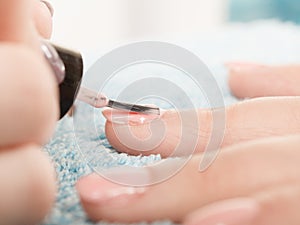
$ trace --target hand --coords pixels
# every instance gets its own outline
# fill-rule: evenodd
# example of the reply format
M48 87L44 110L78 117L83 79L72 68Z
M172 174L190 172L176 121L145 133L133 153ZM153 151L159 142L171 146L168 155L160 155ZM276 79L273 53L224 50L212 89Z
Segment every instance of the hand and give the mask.
M46 155L41 150L41 146L51 137L58 115L57 85L55 79L40 50L40 36L46 38L50 36L52 23L51 14L45 3L35 0L10 0L0 2L0 13L2 18L0 22L0 94L0 178L2 182L0 189L0 224L34 224L43 219L54 201L55 189L55 177L52 165Z
M211 133L211 114L209 110L198 110L199 123L205 126L193 128L198 129L199 139L196 149L197 153L180 172L165 182L149 187L142 193L136 189L125 190L123 186L114 184L95 175L91 175L81 179L77 185L83 206L90 217L96 221L102 219L125 222L145 221L151 221L159 219L171 219L175 221L184 221L186 225L235 224L263 225L267 224L278 225L286 224L298 225L300 221L298 210L300 204L298 200L300 193L298 165L300 158L298 147L300 143L299 131L300 127L299 113L300 97L284 97L260 98L242 102L226 108L227 117L222 150L215 161L208 170L202 173L198 172L199 164ZM131 126L127 124L113 124L112 110L103 112L107 119L106 132L109 141L119 151L134 154L145 154L160 153L165 157L169 156L180 141L180 118L178 113L170 111L163 115L159 121L153 121L150 128L149 125ZM295 77L289 68L286 72L282 67L270 67L258 66L250 73L246 73L240 68L240 74L235 70L231 70L230 83L233 93L241 97L253 97L277 95L290 95L291 85L296 86L297 79L292 81L286 78ZM143 152L152 144L146 141L151 134L149 128L155 133L164 128L165 132L164 140L151 151ZM150 182L154 174L163 172L159 167L153 170L145 169L139 169L139 173L144 174ZM264 84L279 84L283 82L289 86L278 86L278 92L270 85L265 85L262 93L260 79L265 80L269 74L270 80ZM113 170L117 174L122 172L122 176L132 176L122 171ZM180 115L189 118L189 112L187 111ZM198 132L191 132L191 138L196 138L192 135ZM110 193L123 193L114 196ZM131 135L127 134L130 126ZM272 76L276 71L277 77ZM258 68L265 68L263 72ZM240 81L247 78L247 82ZM121 141L126 139L127 144Z

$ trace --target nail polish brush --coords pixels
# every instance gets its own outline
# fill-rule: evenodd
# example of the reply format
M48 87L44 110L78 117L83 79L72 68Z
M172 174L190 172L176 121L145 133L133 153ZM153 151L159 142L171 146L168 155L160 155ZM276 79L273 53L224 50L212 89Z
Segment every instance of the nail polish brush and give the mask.
M97 93L97 92L81 86L81 82L83 74L83 62L82 57L80 53L57 46L51 43L46 41L41 41L41 48L55 75L59 84L60 98L60 118L62 118L69 110L72 106L76 98L94 107L99 108L108 107L120 110L139 113L143 114L156 115L160 115L160 108L156 107L152 107L135 104L131 104L117 101L109 99L108 97L101 93Z

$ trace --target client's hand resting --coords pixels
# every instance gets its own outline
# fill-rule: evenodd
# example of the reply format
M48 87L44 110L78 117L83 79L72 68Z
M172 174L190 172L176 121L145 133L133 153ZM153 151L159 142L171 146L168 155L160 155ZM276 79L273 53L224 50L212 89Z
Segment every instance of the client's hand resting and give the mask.
M151 221L161 219L171 219L175 221L183 221L188 225L215 225L219 224L234 225L242 224L257 225L280 225L284 224L295 225L300 225L299 202L300 192L299 171L300 153L300 97L296 97L300 92L300 66L264 66L240 63L232 63L227 65L230 71L229 84L233 93L239 97L264 97L243 102L226 108L227 117L222 150L213 164L203 173L197 172L202 153L208 142L211 132L211 114L209 110L199 110L197 113L201 126L198 133L199 137L195 155L181 171L163 183L147 187L143 192L125 188L120 185L114 184L95 175L88 176L79 181L77 187L84 207L89 216L96 221L101 219L124 222L143 221ZM148 125L131 126L127 124L120 125L112 123L112 111L108 110L103 113L107 119L106 132L108 139L112 145L121 152L133 154L146 154L159 153L165 157L169 156L180 141L180 118L178 113L171 111L166 112L159 121L153 121L151 133ZM145 140L152 134L165 127L165 139L151 151L145 152L141 151L153 144ZM139 169L139 173L144 175L150 182L154 175L162 172L158 168L153 170L145 169ZM125 145L120 138L126 137L126 142L131 145ZM189 111L180 115L189 118ZM284 96L285 95L294 97L266 97L264 96ZM193 139L196 132L188 134ZM124 177L127 172L120 171ZM130 126L131 136L127 133Z

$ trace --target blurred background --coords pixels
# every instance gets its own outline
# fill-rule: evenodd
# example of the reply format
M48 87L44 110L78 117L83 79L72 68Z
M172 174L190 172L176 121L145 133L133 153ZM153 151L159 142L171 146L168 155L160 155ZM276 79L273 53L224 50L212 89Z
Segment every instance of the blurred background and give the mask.
M179 38L189 37L214 30L232 23L241 22L248 22L265 19L274 19L296 23L300 22L300 0L55 0L49 1L55 6L54 29L53 40L60 44L79 49L90 50L88 49L102 48L109 49L123 44L129 41L144 40L161 40L171 38Z
M241 21L246 22L259 19L269 19L273 18L278 19L284 21L291 21L296 23L300 22L300 0L230 0L229 3L229 18L228 16L229 21Z

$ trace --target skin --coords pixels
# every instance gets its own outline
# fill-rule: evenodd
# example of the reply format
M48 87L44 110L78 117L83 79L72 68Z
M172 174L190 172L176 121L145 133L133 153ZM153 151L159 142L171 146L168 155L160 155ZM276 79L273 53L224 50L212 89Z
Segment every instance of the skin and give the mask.
M2 182L0 189L0 224L35 224L41 221L48 212L52 205L55 197L55 175L53 167L45 153L41 152L41 145L47 142L51 136L58 117L57 85L53 74L44 59L39 47L39 41L41 37L46 38L50 37L52 24L51 15L44 3L34 0L14 0L6 1L2 0L0 4L0 14L4 19L0 20L0 60L1 64L0 71L0 88L1 92L0 101L0 178Z
M257 213L243 224L263 225L267 224L278 225L286 224L298 225L300 221L298 210L300 190L298 165L300 158L298 149L300 142L298 131L299 116L298 97L294 98L262 99L242 103L226 109L228 116L223 148L218 157L208 170L203 173L197 172L202 151L209 136L210 127L204 127L199 140L204 142L197 145L197 153L179 173L162 183L148 187L143 194L134 194L124 198L121 207L119 202L103 204L87 201L86 194L81 189L85 181L89 184L91 177L81 179L77 186L84 208L93 221L102 219L125 222L142 221L150 221L167 218L191 224L204 214L210 214L214 219L218 219L220 207L232 200L242 198L251 199L258 208ZM58 117L57 94L55 80L48 66L44 61L39 49L39 36L49 37L51 30L50 14L42 3L32 0L12 0L0 2L1 15L7 20L0 20L0 36L1 78L0 89L2 94L0 98L1 105L0 114L0 168L0 177L5 185L1 185L0 190L1 199L0 206L1 224L35 224L43 218L53 203L55 191L54 173L50 162L41 150L41 144L45 143L51 135L55 122ZM247 97L298 95L295 84L298 79L295 67L269 67L262 70L256 66L249 71L249 65L239 65L238 67L230 65L231 73L229 84L234 94L242 98ZM108 122L106 127L108 140L121 151L138 154L139 150L129 149L117 142L116 131L112 129L112 123ZM166 136L172 138L175 127L171 120L177 124L178 115L168 112L163 119L167 125ZM179 141L175 137L171 142L160 145L155 151L169 156L171 147ZM138 131L138 138L142 139L149 136L149 127L135 125L132 129ZM113 187L102 184L112 183L98 177L101 185L98 189L104 194ZM198 117L209 124L209 113L199 110ZM265 85L276 81L275 88ZM257 112L258 108L262 120L258 121ZM122 126L114 125L116 129L123 130ZM134 134L132 142L137 140ZM162 172L153 170L153 174ZM120 188L119 184L112 188Z
M207 124L199 128L199 137L194 156L180 172L160 184L149 186L143 195L135 195L127 196L126 204L121 205L116 199L115 204L102 203L98 200L92 199L83 191L96 176L91 175L81 179L77 185L83 206L90 217L96 221L102 220L127 222L150 221L161 219L169 219L189 225L232 224L263 225L267 224L278 225L286 224L293 225L298 225L300 221L298 210L300 206L298 199L300 195L299 170L300 154L299 150L300 138L299 132L300 127L299 112L300 101L298 84L300 83L300 67L296 65L272 66L236 62L227 64L229 71L229 85L233 94L241 98L247 98L260 97L250 100L244 101L226 108L226 127L220 153L217 158L207 170L201 173L198 170L202 155L211 134L211 112L206 110L198 110L197 113L200 124ZM112 124L112 111L105 111L104 114L107 119L106 130L107 137L111 144L120 151L136 155L143 154L161 153L164 157L168 157L176 145L180 142L179 123L179 114L169 111L162 116L160 126L120 124ZM141 144L150 137L149 128L153 134L160 128L165 128L165 137L152 151L142 152L149 146ZM94 185L94 189L102 193L109 193L107 186L111 182L98 176L99 183ZM230 208L233 201L239 202L239 213L226 213L223 209ZM163 171L159 168L151 171L151 175ZM135 148L128 147L138 142ZM189 116L182 112L181 116ZM132 133L128 136L128 129ZM122 140L126 140L126 145Z

